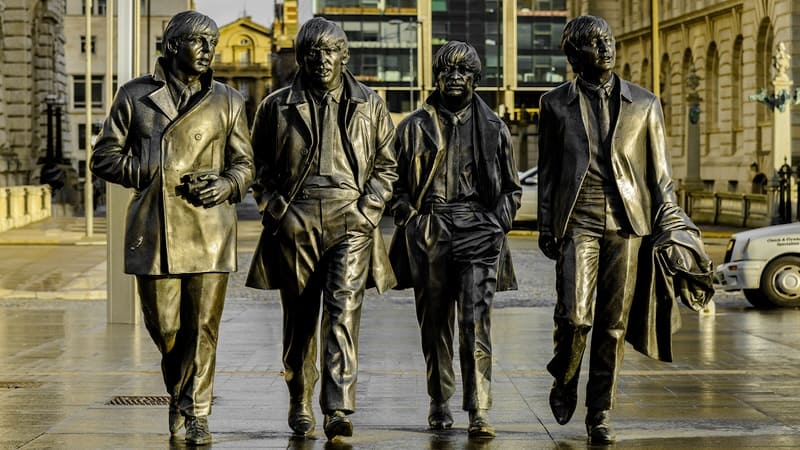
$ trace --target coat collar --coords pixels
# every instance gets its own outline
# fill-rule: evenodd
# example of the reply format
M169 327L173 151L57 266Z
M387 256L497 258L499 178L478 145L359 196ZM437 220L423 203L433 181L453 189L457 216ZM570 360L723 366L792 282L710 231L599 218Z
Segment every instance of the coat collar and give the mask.
M500 119L488 105L475 93L472 102L472 107L473 123L478 132L477 136L480 142L475 142L479 149L480 153L494 151L493 142L496 142L496 138L502 123ZM425 127L421 127L424 131L425 136L430 142L434 144L438 151L442 151L445 145L439 125L439 121L437 107L439 100L437 92L433 92L426 100L421 109L425 113L431 118L423 123L435 124L436 125Z
M167 84L167 65L168 63L164 57L159 57L156 62L153 72L149 77L160 86L148 95L158 109L172 121L179 115L178 111ZM213 70L209 68L205 73L201 74L200 80L203 92L210 90L213 79Z
M343 81L346 100L358 103L362 103L366 102L369 94L364 86L358 82L349 70L345 69L343 72ZM301 74L299 72L294 78L290 87L289 94L286 101L287 104L295 105L308 102L306 101L304 85Z
M620 87L620 98L628 103L632 103L632 98L630 88L630 83L624 80L614 73L615 81ZM570 83L567 95L567 103L571 104L579 99L579 91L578 80L576 76Z

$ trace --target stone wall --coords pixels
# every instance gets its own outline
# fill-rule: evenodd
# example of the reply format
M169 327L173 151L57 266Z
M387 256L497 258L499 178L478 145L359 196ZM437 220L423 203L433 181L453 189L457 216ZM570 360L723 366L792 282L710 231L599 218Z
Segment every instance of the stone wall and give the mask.
M66 9L66 0L0 0L0 86L0 185L18 185L38 182L38 159L46 153L46 98L64 101L66 97L66 80L64 56L65 40L63 22ZM70 141L66 114L62 123L62 141Z
M800 4L795 0L713 0L679 1L659 1L659 58L662 100L668 128L668 138L676 180L686 179L690 162L686 139L688 126L687 77L689 64L694 64L699 81L697 92L700 98L700 178L714 185L706 187L718 191L736 190L741 193L748 193L755 173L750 169L754 162L771 179L773 162L772 149L772 114L765 105L749 100L749 96L763 89L770 90L773 73L770 62L777 43L784 42L792 57L792 77L800 88ZM650 1L621 0L612 5L608 0L576 0L570 3L574 11L585 12L605 17L612 27L617 41L617 71L624 78L652 89L652 35L650 27ZM795 166L800 158L800 106L793 106L792 127L785 132L792 134Z

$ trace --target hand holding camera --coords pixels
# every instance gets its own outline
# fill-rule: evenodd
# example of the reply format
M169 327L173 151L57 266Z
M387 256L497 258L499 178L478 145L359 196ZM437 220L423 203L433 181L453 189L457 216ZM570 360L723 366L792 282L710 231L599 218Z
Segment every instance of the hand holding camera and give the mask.
M215 206L227 200L230 196L232 192L232 184L227 178L219 176L215 171L202 171L198 172L190 172L181 177L181 184L179 188L183 196L193 205L208 208Z

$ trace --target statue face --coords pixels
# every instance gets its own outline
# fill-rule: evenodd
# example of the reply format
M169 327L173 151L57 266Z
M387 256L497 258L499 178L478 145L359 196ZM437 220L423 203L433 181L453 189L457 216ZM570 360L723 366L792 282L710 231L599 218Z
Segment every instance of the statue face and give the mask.
M177 70L191 76L196 76L205 72L210 68L214 55L215 47L217 44L217 37L214 33L208 32L202 32L182 37L178 42L174 58Z
M345 65L349 58L349 52L344 48L340 48L333 39L323 39L317 44L308 49L302 58L302 65L301 69L307 79L315 88L328 91L334 89L339 85Z
M597 83L608 79L614 69L616 56L615 39L608 30L600 30L598 34L591 41L586 43L579 48L576 57L581 69L580 72L581 76L588 81Z
M475 74L463 64L445 65L437 74L437 88L439 92L444 98L445 101L465 104L472 99L475 88Z

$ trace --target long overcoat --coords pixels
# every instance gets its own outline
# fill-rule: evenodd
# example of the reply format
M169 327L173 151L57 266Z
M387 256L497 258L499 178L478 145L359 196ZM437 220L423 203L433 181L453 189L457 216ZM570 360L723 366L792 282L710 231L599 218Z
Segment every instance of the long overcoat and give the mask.
M404 226L420 204L423 188L434 174L434 166L438 155L444 155L446 143L442 135L435 104L438 100L438 94L433 94L420 109L413 112L398 125L396 145L398 157L398 181L395 186L395 194L392 208L397 227L390 251L390 258L398 280L397 289L413 287L409 266ZM477 191L483 204L490 209L506 232L510 230L516 212L520 205L522 192L509 130L491 109L476 94L472 101L474 130ZM497 278L497 290L512 290L517 288L515 273L507 240L504 236L501 251Z
M281 255L283 250L274 233L278 225L303 184L313 160L317 137L312 126L311 105L307 100L301 77L297 76L291 85L275 92L262 101L258 108L252 129L252 138L257 171L253 191L262 213L263 230L252 260L246 285L258 289L280 289L293 280L285 275L288 269L281 267ZM344 71L344 96L339 117L342 134L342 145L354 174L360 193L358 208L373 225L379 225L386 203L392 198L392 186L397 177L393 146L395 130L384 102L376 93L355 79L349 71ZM380 293L394 286L395 281L380 228L376 226L373 236L370 276L367 287L375 286Z
M236 215L234 203L243 198L253 178L254 164L243 99L236 90L213 80L210 70L201 76L203 88L201 96L183 113L178 112L166 83L164 61L159 60L153 73L133 80L121 86L95 145L91 159L91 171L102 179L135 190L127 211L125 241L125 273L141 275L154 275L235 271L237 267L236 246ZM181 179L188 172L213 171L233 182L233 193L229 201L210 208L194 206L178 193Z

